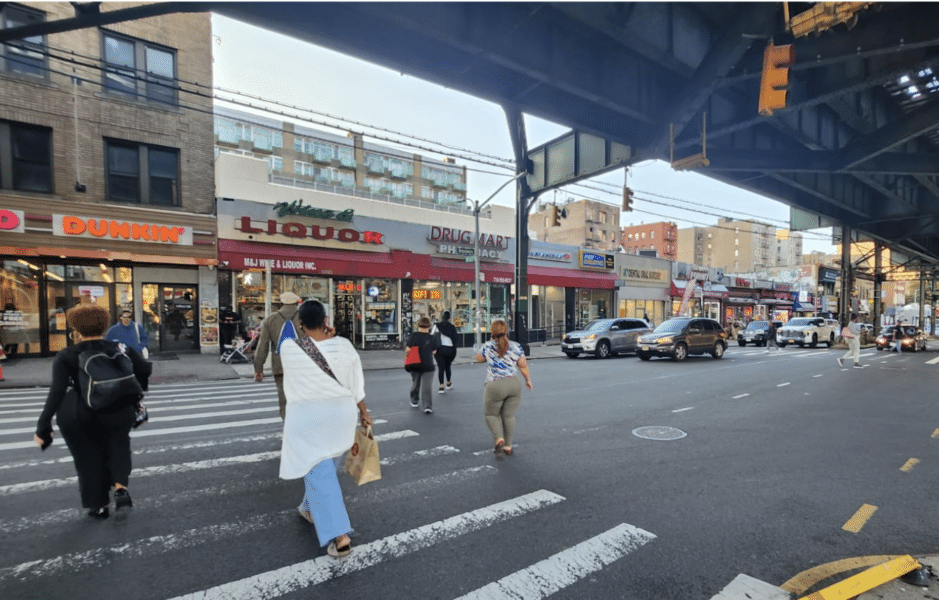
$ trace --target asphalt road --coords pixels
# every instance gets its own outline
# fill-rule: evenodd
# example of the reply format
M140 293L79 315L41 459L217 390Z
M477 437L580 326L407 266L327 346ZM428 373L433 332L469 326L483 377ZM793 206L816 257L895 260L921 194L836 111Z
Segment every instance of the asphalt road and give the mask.
M340 563L319 550L312 527L296 515L303 484L278 479L279 421L273 384L244 381L154 386L148 397L152 420L134 438L133 510L96 523L82 514L70 458L60 439L44 454L29 445L43 390L0 391L0 599L136 599L203 598L564 598L709 599L741 572L776 585L817 564L860 555L936 553L935 530L939 420L932 390L936 353L894 355L864 350L865 369L839 369L836 350L785 348L777 354L732 346L722 360L694 356L681 363L633 358L532 360L535 390L523 395L513 456L495 458L481 412L482 366L466 365L454 370L455 390L435 398L435 414L427 416L408 406L409 375L403 371L370 371L366 376L368 398L385 463L383 480L356 488L346 477L342 483L355 532L353 557ZM653 437L684 436L677 439L645 439L632 432L650 426ZM851 519L866 504L870 519ZM850 520L857 532L843 529Z

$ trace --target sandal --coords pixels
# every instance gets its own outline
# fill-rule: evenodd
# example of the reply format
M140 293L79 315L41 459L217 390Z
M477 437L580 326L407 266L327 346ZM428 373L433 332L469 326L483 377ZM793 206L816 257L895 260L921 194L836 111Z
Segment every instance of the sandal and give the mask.
M513 448L510 446L506 446L502 448L504 455L509 455L509 456L513 454Z
M503 447L505 443L503 439L499 439L495 444L494 453L498 454L503 451Z
M351 553L351 540L341 547L337 547L335 539L327 546L327 554L333 557L337 558L341 558L346 556Z

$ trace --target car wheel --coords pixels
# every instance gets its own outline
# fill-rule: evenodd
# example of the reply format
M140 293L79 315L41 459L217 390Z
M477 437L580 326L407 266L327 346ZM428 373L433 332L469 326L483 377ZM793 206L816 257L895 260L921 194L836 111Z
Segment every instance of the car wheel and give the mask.
M678 344L675 348L674 353L672 357L674 361L682 361L686 358L688 354L688 350L686 344Z
M816 348L818 344L818 338L817 334L813 334L811 344L810 342L810 347L812 348Z
M834 333L831 333L829 339L827 343L828 347L829 348L833 347L835 343L835 338Z
M611 355L609 342L605 341L600 341L597 345L595 355L598 358L603 359L607 358Z
M741 347L745 347L746 346L746 342L744 341L738 341L738 345Z
M884 348L883 348L879 346L875 349L877 349L877 351L883 351Z
M652 357L648 354L642 353L638 353L638 357L643 361L648 361Z
M577 358L579 355L579 353L575 352L567 352L565 353L568 358Z
M716 342L711 354L714 359L719 359L723 357L724 351L724 347L722 343Z

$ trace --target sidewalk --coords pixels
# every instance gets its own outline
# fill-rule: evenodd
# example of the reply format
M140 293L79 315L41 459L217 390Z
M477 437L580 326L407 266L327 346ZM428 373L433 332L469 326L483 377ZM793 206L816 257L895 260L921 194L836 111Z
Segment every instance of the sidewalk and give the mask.
M150 355L154 366L150 383L165 383L225 380L254 377L254 366L249 363L224 364L220 362L218 354L170 353L166 355ZM0 389L32 387L47 387L50 383L53 357L45 358L13 358L0 362L2 368L4 381L0 382ZM359 352L365 370L403 369L404 351L370 350ZM559 345L544 345L532 344L529 360L564 358ZM453 364L459 365L475 362L471 348L460 348Z

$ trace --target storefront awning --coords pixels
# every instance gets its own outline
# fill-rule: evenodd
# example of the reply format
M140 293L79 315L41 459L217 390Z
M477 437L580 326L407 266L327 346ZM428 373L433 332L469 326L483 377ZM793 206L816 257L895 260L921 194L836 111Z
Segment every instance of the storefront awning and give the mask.
M814 303L809 302L803 303L796 301L793 306L793 310L799 312L814 312L817 310Z
M273 272L315 274L356 277L360 276L382 278L401 278L411 265L410 257L415 256L408 252L369 252L347 251L294 246L266 244L220 239L218 242L220 267L235 270L262 269L266 268L267 261L271 261L271 267ZM415 270L419 264L413 264Z
M781 306L792 306L793 302L789 300L785 300L774 298L764 298L760 300L761 304Z
M727 299L729 295L729 290L722 284L711 283L706 285L708 289L704 289L703 294L704 298L719 299ZM689 282L685 280L672 280L671 289L671 295L674 297L682 297ZM701 293L700 283L693 293L695 297L700 297Z
M475 275L475 266L473 262L468 262L434 257L430 257L427 271L418 275L411 273L414 279L423 279L458 282L473 282ZM484 275L485 282L509 284L514 283L514 265L505 263L480 262L480 272Z
M538 285L562 287L596 289L605 289L610 290L615 289L616 276L612 273L583 271L575 269L569 269L534 266L528 265L528 285Z
M743 297L727 296L727 303L740 304L749 304L754 305L756 304L756 300L752 298L747 297Z

